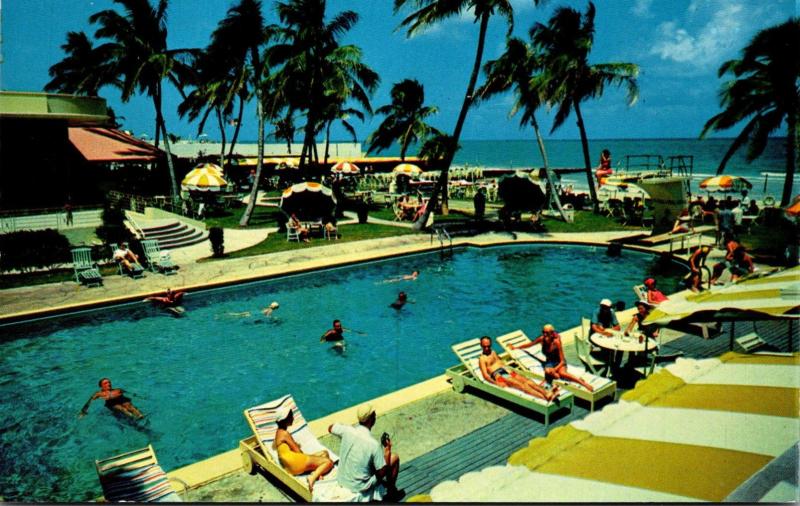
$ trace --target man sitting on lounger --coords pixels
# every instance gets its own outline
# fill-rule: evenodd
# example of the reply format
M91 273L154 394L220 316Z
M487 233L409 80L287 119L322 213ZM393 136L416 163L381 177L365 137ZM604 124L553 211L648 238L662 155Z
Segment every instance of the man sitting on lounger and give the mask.
M542 347L542 352L545 357L544 368L546 380L560 379L577 383L581 385L591 393L594 388L579 377L573 375L567 371L567 365L564 357L563 348L560 336L551 324L545 324L542 329L542 335L531 341L519 346L510 345L509 349L524 349L535 345L541 343Z
M132 272L135 270L144 270L138 261L138 256L128 249L128 245L125 241L118 245L118 248L114 251L113 258L116 262L121 263L128 273ZM134 269L134 263L138 267Z
M557 397L558 388L556 385L550 393L544 388L531 380L520 375L511 369L496 353L491 347L493 341L487 336L483 336L480 341L482 352L479 358L479 364L482 375L487 382L494 384L503 388L509 387L514 388L530 395L550 401Z

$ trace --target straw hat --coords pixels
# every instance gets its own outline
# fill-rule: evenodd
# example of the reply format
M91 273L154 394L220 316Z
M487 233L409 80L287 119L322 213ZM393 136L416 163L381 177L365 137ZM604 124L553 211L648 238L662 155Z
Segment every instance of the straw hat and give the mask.
M371 404L365 404L358 407L357 416L359 422L362 423L366 422L370 417L371 415L375 414L375 410Z

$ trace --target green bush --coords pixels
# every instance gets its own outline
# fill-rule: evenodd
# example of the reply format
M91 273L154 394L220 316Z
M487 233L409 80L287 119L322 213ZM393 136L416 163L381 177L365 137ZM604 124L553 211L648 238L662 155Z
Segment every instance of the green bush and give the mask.
M106 203L101 216L103 224L96 229L96 235L107 244L125 242L131 242L132 236L130 232L124 225L125 217L124 211L114 204Z
M51 229L46 230L14 232L0 235L0 271L19 270L25 272L37 268L48 267L55 264L71 262L70 242L67 238L55 230Z

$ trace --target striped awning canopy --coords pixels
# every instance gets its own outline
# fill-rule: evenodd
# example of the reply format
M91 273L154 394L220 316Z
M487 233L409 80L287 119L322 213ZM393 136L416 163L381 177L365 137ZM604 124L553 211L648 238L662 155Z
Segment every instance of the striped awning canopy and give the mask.
M337 163L331 167L331 173L337 174L352 175L356 175L360 173L360 168L356 165L352 163L343 161Z
M296 213L302 219L322 218L329 216L333 211L336 205L336 199L331 189L315 182L302 182L294 185L284 190L281 196L281 200L279 205L282 210L288 214Z
M224 190L227 186L227 181L222 177L221 172L218 166L211 164L206 164L206 166L194 169L188 173L181 183L182 190L189 191L215 192ZM216 170L212 168L216 166Z
M393 169L392 173L396 175L405 175L411 177L418 177L422 173L422 169L416 165L408 163L401 163Z
M739 176L721 175L708 178L701 182L699 186L700 188L710 192L714 191L725 192L739 192L742 190L752 188L752 184L744 178Z
M797 406L800 393L800 356L726 353L722 357L702 360L682 359L640 382L617 402L572 423L552 430L546 437L533 439L527 447L512 454L505 465L488 467L433 486L429 496L411 499L453 503L472 502L689 502L730 500L754 489L743 484L752 477L767 485L751 503L765 496L774 501L794 501L797 497L796 476L788 469L785 476L773 470L770 475L760 474L766 465L793 453L800 437L800 413Z
M757 278L751 279L710 291L687 296L685 300L671 300L663 302L651 312L645 323L665 326L675 322L695 323L738 320L797 319L800 315L800 267L795 267Z

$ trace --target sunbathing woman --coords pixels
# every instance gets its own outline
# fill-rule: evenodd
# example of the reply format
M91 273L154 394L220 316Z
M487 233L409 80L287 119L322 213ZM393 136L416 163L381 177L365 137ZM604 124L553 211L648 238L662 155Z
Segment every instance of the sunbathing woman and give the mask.
M510 345L509 349L523 349L541 343L542 347L542 352L545 357L544 369L545 373L545 377L549 382L553 379L560 379L577 383L581 385L589 391L593 392L593 387L582 379L568 372L560 336L551 324L547 324L543 326L542 335L532 341L519 346Z
M323 450L310 455L303 453L300 446L294 439L288 429L294 421L293 412L289 407L283 407L276 413L276 423L278 427L273 444L273 448L278 453L278 457L283 467L294 476L310 472L307 480L309 491L313 491L313 485L320 477L330 472L333 467L333 463L327 451Z
M651 278L645 279L644 284L646 291L647 302L654 305L660 304L662 302L668 300L668 298L663 292L656 288L656 283L655 279Z
M109 378L102 378L98 383L100 390L92 395L79 412L79 417L83 417L87 414L90 403L96 399L101 398L105 400L105 407L113 411L120 413L135 419L140 419L145 416L135 407L131 404L131 399L125 396L123 389L113 389Z
M156 303L164 307L171 307L179 305L182 299L186 292L180 291L173 291L168 287L164 296L151 296L144 299L144 301L148 301Z
M309 229L306 227L304 227L297 217L295 213L292 213L289 222L288 226L289 226L297 231L301 240L304 242L309 242Z

